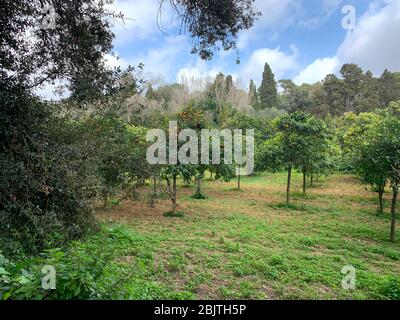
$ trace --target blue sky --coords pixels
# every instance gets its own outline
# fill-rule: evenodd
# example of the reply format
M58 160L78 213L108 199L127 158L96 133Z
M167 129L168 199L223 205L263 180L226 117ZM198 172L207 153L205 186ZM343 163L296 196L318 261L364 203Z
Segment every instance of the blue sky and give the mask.
M269 63L277 79L293 79L297 84L321 81L329 73L337 74L343 63L353 62L358 64L365 70L370 70L376 75L380 75L385 68L394 71L400 71L400 0L256 0L255 5L263 14L252 29L240 33L238 40L239 53L241 64L236 66L236 52L217 51L212 61L203 61L195 55L190 54L191 49L188 35L179 35L179 22L172 12L167 1L162 12L162 32L157 25L157 13L159 6L159 0L116 0L111 10L123 12L126 18L126 25L116 24L113 29L116 36L115 43L115 51L120 59L108 56L107 63L111 66L144 63L146 78L153 79L157 83L181 82L185 79L212 79L219 72L233 75L240 87L247 88L251 78L259 85L264 63ZM348 4L354 7L357 19L353 31L345 30L342 26L343 13L342 8Z
M247 87L249 79L253 79L258 83L261 77L262 67L265 62L269 62L277 79L288 78L292 79L297 83L312 83L322 79L329 73L338 73L341 63L354 62L378 75L386 68L400 72L400 0L257 0L255 5L263 14L252 29L240 33L238 41L241 64L235 65L236 52L216 52L213 61L202 62L196 55L191 55L188 35L179 35L179 23L166 4L162 15L163 33L158 29L156 15L159 4L159 0L118 0L113 6L115 10L123 12L128 19L125 26L117 25L114 29L116 35L115 50L120 57L119 62L109 58L109 63L122 65L144 63L145 71L150 78L161 79L165 82L180 82L182 78L211 77L220 72L233 75L243 87ZM343 14L341 9L346 5L354 6L357 18L355 28L350 31L342 27Z

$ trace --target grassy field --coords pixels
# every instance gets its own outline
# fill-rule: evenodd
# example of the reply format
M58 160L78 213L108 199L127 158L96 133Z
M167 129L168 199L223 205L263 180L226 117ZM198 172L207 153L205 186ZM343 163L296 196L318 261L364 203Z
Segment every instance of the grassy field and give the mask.
M186 214L180 218L167 218L162 215L170 209L170 201L161 199L151 208L142 201L123 203L110 209L98 211L96 216L104 222L105 229L122 235L103 243L104 248L117 245L112 264L107 272L113 276L126 274L125 280L117 285L111 297L131 299L356 299L400 299L400 242L388 243L390 221L388 207L384 216L377 216L377 196L368 191L354 177L338 175L320 179L305 197L300 193L301 177L295 173L292 205L284 205L285 173L242 178L242 191L234 191L235 183L228 183L205 181L203 190L209 197L205 200L194 200L190 198L193 188L178 188L179 210ZM340 271L346 264L356 267L356 289L350 291L342 289L341 283L344 276ZM388 206L390 194L385 197Z

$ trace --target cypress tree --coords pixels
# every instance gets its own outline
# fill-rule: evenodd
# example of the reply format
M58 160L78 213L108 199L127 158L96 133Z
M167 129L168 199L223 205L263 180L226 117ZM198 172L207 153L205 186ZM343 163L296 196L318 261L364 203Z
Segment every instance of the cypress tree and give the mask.
M233 89L233 79L231 75L228 75L225 80L225 91L228 95Z
M249 101L251 105L254 109L258 109L258 95L256 86L253 80L250 81L249 90Z
M259 89L260 108L263 109L275 107L277 106L277 91L276 82L274 78L274 75L268 63L265 63L262 81L262 83Z
M389 106L390 102L395 101L397 101L400 97L400 84L397 78L395 73L391 72L386 69L383 73L379 80L380 85L381 89L382 104L386 107Z
M157 100L157 95L153 88L151 84L150 84L147 90L145 97L149 100Z

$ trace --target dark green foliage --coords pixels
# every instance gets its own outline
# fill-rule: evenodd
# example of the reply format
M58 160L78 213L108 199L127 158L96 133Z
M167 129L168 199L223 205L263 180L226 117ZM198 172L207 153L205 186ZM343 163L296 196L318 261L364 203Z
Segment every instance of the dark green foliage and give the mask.
M190 0L172 0L170 2L176 10L179 16L182 20L183 27L189 31L193 40L192 42L193 46L192 53L197 53L203 59L207 60L213 58L213 50L215 46L221 43L223 50L236 49L236 39L240 31L251 28L260 13L253 8L254 0L242 0L236 1L232 0L216 1Z
M276 82L274 76L270 67L268 63L265 63L261 86L260 86L258 90L260 106L261 109L265 109L272 108L277 106L277 93Z
M343 79L340 79L333 74L329 75L322 81L322 87L320 82L309 87L313 105L313 113L322 116L329 114L333 116L340 116L347 112L353 112L357 113L373 111L377 109L382 109L389 106L390 102L400 100L400 83L398 74L385 70L380 78L375 78L370 71L364 73L362 69L355 64L344 64L341 69L341 75Z
M151 84L149 86L145 95L148 100L154 100L158 102L162 106L164 110L167 110L171 103L174 97L188 95L187 89L183 84L174 83L173 84L161 86L155 90Z
M91 173L85 161L85 155L81 153L79 146L69 139L64 130L68 125L65 121L51 116L48 107L21 90L0 90L0 99L3 103L0 115L0 171L2 172L0 182L0 246L8 253L24 250L31 252L35 252L49 246L63 243L68 240L78 238L94 226L94 221L90 210L87 206L87 201L94 193L91 183Z
M97 176L99 177L99 188L102 196L106 203L108 196L122 191L133 194L136 186L139 182L149 178L151 175L151 168L146 160L146 149L148 145L145 139L147 129L141 127L129 125L114 115L110 114L102 117L94 117L80 123L81 134L81 138L87 145L92 147L90 157Z
M71 242L64 250L58 248L45 251L39 256L30 258L22 257L16 260L7 259L0 253L0 300L33 299L37 300L94 299L109 299L113 296L117 299L126 296L131 296L133 292L122 287L130 280L135 284L134 277L141 272L140 266L144 267L151 258L148 253L138 247L134 249L131 248L142 240L122 226L103 226L98 233L82 241ZM47 265L54 266L56 273L56 290L43 290L42 285L42 280L45 274L42 274L42 267ZM142 287L132 291L141 291L139 298L149 298L153 295L157 296L157 288ZM131 266L122 266L116 259L127 254L132 255L134 259Z
M164 217L184 217L184 213L177 211L177 179L197 183L193 199L207 199L200 188L207 171L224 181L230 181L235 175L235 166L222 163L218 165L174 165L150 167L145 158L147 144L145 140L146 128L130 124L139 123L164 129L172 114L149 114L141 123L134 115L128 120L121 118L127 98L139 92L141 81L132 74L135 69L106 71L103 61L104 54L111 53L113 36L109 23L110 14L105 11L101 2L86 0L64 2L54 1L58 16L55 30L42 30L37 26L43 1L19 1L4 2L0 16L2 21L0 59L0 299L94 299L115 297L116 288L137 275L131 268L120 267L133 256L141 275L149 276L143 269L156 270L150 263L152 254L144 249L153 239L134 235L121 228L106 231L99 229L92 212L93 201L102 195L106 205L119 206L122 196L137 196L137 187L145 185L145 179L165 178L173 210L165 213ZM258 92L254 82L250 83L249 102L256 109L268 109L264 112L248 109L253 116L235 110L234 96L241 92L234 86L232 76L219 74L208 88L204 99L192 102L177 115L179 129L192 128L199 132L205 128L256 129L256 170L288 170L287 204L272 204L272 208L301 215L323 213L322 222L332 210L328 208L313 208L303 204L288 204L293 170L303 172L305 190L308 175L329 173L336 169L343 151L341 161L382 194L385 186L390 186L393 192L391 241L395 241L396 202L400 181L400 142L399 104L390 101L399 99L400 76L386 70L379 79L354 64L345 64L341 70L342 80L331 74L320 84L296 86L291 80L280 81L284 93L279 98L273 73L266 62L261 86ZM182 26L192 33L194 51L204 59L212 58L214 47L220 42L225 50L235 48L237 32L250 27L258 14L253 10L253 0L225 1L170 0L183 22ZM239 229L249 219L244 212L228 219L237 220L226 236L227 242L224 249L229 253L245 253L250 247L244 242L283 230L279 224L266 226L258 221L244 230ZM260 272L269 279L281 279L291 262L300 260L274 253L264 261L258 259L261 247L257 247L253 271L247 261L241 267L234 263L234 274L243 275ZM46 80L64 79L72 93L71 98L61 103L44 103L30 93ZM146 98L157 101L165 112L178 91L185 93L186 88L177 83L154 89L149 85ZM40 288L43 264L55 265L58 277L56 291L45 291ZM138 292L121 297L170 297L162 289L138 282ZM393 276L381 287L381 295L393 299L399 299L399 280ZM179 253L168 259L168 272L179 272L184 266L185 258ZM270 122L264 115L278 105L290 114ZM304 282L310 282L319 276L319 264L317 271L305 271ZM319 242L308 236L299 240L299 245L311 247ZM337 127L337 117L346 112L353 112L339 120L338 138L342 151L332 133ZM32 28L38 42L30 43L22 36ZM228 199L230 209L243 210L237 199ZM89 234L94 230L99 232L89 237L89 241L70 242ZM357 114L390 106L387 110L361 115L355 120ZM241 286L245 297L251 295L248 283ZM226 231L214 224L213 237ZM155 187L149 202L153 207L157 192ZM363 225L356 227L368 231L362 237L375 234ZM318 199L304 196L296 196L296 200ZM192 296L183 292L175 296L183 298ZM326 232L338 229L333 222ZM159 237L165 243L168 231ZM230 240L239 231L237 243ZM320 259L307 253L306 259ZM257 207L257 199L250 199L253 206ZM216 245L214 241L207 244L207 249ZM313 117L310 113L316 114L326 121ZM242 182L248 187L250 177ZM265 207L258 207L257 212L264 212ZM302 220L292 223L301 227ZM222 156L225 147L220 140ZM325 232L318 220L319 231ZM216 210L225 204L223 199ZM369 213L360 210L360 216ZM398 257L389 250L390 256Z
M379 79L379 84L381 91L381 102L383 106L388 107L391 102L400 100L400 80L399 73L395 73L391 72L386 69L383 73Z
M155 100L157 99L157 95L156 95L152 85L150 84L148 88L147 87L146 95L145 95L147 99L151 100Z
M309 92L309 86L305 85L300 86L296 86L291 80L280 80L279 83L283 90L281 96L280 107L286 111L292 113L297 111L301 111L310 113L312 110L312 101Z
M201 193L197 192L189 197L193 198L191 199L199 200L203 200L207 199L207 196L200 192Z
M384 286L382 286L382 294L392 300L400 300L400 278L398 277L394 277L394 276L389 278Z
M90 0L74 0L66 4L61 1L31 1L20 0L5 2L2 6L1 15L2 27L0 33L0 37L2 44L0 51L0 81L3 87L4 82L10 83L14 81L25 85L27 89L33 88L48 80L61 79L67 80L68 85L74 96L78 99L95 98L112 85L112 71L107 71L103 61L103 55L111 51L113 35L110 29L110 14L105 11L103 2L97 2ZM42 9L43 5L52 3L56 14L55 28L41 29ZM36 41L33 43L31 36L27 37L28 31L32 31Z
M274 130L273 126L270 120L266 118L249 116L248 114L240 112L236 112L229 122L227 127L231 129L242 129L245 134L246 129L254 129L255 135L255 171L264 171L265 169L266 159L263 157L267 155L264 151L264 141L272 137Z
M184 217L184 213L177 211L169 211L165 213L164 212L164 217Z
M356 96L359 95L362 88L363 80L364 75L361 69L357 65L353 64L344 64L341 69L340 72L343 78L342 94L344 99L344 108L345 112L354 112L357 110L356 101Z
M103 55L111 51L113 35L110 30L109 17L101 2L78 0L66 3L58 1L52 1L57 17L54 29L42 29L41 25L43 1L26 1L21 0L2 3L0 37L2 44L0 51L0 100L1 104L0 119L1 137L0 164L2 173L0 184L0 229L1 247L9 254L22 250L30 253L80 237L94 227L94 219L87 202L96 192L91 169L76 135L68 120L57 118L55 110L33 97L29 92L47 80L64 79L77 100L92 99L106 92L113 87L113 72L106 70L103 61ZM28 31L32 31L33 36L27 37Z
M361 112L366 112L380 108L384 105L381 100L382 91L380 87L380 83L379 79L375 78L370 71L367 71L365 75L363 76L362 81L362 86L361 90L355 97L356 112L360 113Z
M227 95L232 92L232 91L234 88L233 79L231 75L228 75L225 80L225 91Z
M22 250L31 253L50 247L64 244L69 240L79 238L95 226L90 203L101 191L104 195L149 176L149 168L144 165L142 133L140 128L129 127L103 110L89 120L65 116L70 111L76 115L88 106L87 102L115 100L121 102L127 97L138 92L138 86L141 81L132 75L133 68L108 70L104 62L104 55L112 53L111 15L115 18L114 13L106 11L104 1L85 0L61 1L18 0L5 2L1 4L0 57L0 169L2 173L0 183L0 247L9 254ZM253 9L253 0L227 1L210 4L202 1L172 1L171 3L183 20L183 24L200 43L195 43L194 48L204 60L212 57L212 48L220 41L225 50L234 48L238 31L251 27L258 13ZM41 102L32 96L31 92L44 83L61 79L71 92L68 107L58 104L52 105ZM56 14L54 28L42 28L43 8L45 4L51 4ZM168 97L159 92L161 97L168 101ZM227 81L229 87L233 81Z
M290 200L290 194L292 170L297 169L303 173L303 192L306 193L306 179L308 174L317 174L326 173L334 169L338 150L334 147L332 134L323 121L311 115L300 112L296 112L277 119L275 122L276 130L276 134L271 138L266 140L263 146L260 146L256 163L256 169L276 171L283 169L287 169L288 173L287 190L287 204Z
M215 173L215 179L222 179L226 182L230 181L235 176L234 166L230 164L225 164L224 157L224 143L220 140L220 153L221 164L212 164L212 145L210 137L209 150L210 164L201 164L201 153L198 154L197 165L188 164L184 165L180 164L173 167L178 167L175 169L165 169L168 171L178 170L179 174L183 177L185 181L190 181L194 176L196 185L195 194L192 196L196 199L204 199L205 195L202 193L201 184L207 170ZM198 134L202 133L201 130L211 127L207 123L207 119L204 110L195 109L193 106L189 105L177 115L178 125L180 130L187 128L195 129ZM199 138L198 145L198 149L201 150L201 142Z
M392 188L393 194L391 208L392 221L390 238L394 243L395 239L395 226L396 218L397 198L400 182L398 173L400 166L400 119L399 117L400 103L393 102L388 109L379 116L375 114L361 114L353 120L353 124L347 130L344 136L345 150L355 169L355 171L365 182L369 184L379 192L380 208L380 212L383 212L382 196L387 183ZM349 119L352 115L347 116Z
M207 111L211 114L213 125L221 127L226 123L233 112L234 107L232 102L232 98L237 90L233 84L232 76L228 75L225 79L225 74L219 73L216 77L213 83L208 84L206 88L205 97L204 101L201 99L195 104L199 107Z
M335 116L342 115L345 111L345 103L342 91L343 82L334 75L329 75L322 81L324 93L324 100L322 101L328 110L327 112Z
M257 110L259 107L258 94L256 86L253 80L250 81L249 90L249 100L250 104L253 108Z

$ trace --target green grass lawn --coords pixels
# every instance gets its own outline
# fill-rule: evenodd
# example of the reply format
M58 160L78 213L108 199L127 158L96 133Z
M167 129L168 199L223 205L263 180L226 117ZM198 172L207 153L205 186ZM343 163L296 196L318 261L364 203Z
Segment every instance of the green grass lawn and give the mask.
M116 278L125 273L129 274L123 282L119 283L112 294L113 298L152 299L164 298L171 299L187 298L210 299L400 299L400 243L388 243L390 220L388 210L384 216L377 216L377 202L375 194L368 191L354 178L347 176L336 176L320 179L305 197L300 193L301 175L295 175L294 180L292 205L284 205L285 174L266 174L261 176L244 178L242 182L243 192L234 191L235 182L227 183L206 181L203 190L209 197L205 200L194 200L190 198L192 188L179 188L179 210L185 213L184 217L172 218L164 217L163 213L171 209L168 200L159 201L153 209L140 202L127 202L106 211L99 212L98 216L104 223L103 236L116 230L125 236L107 244L112 247L116 245L115 241L120 241L119 250L115 250L113 260L105 276ZM356 267L356 290L343 290L341 269L348 264Z
M376 196L364 188L356 179L349 176L335 176L321 179L304 197L300 191L301 181L300 175L295 175L294 180L292 205L284 205L285 174L266 174L261 176L242 178L243 192L234 191L235 182L228 183L205 181L203 190L209 197L205 200L194 200L190 198L191 188L179 188L179 210L186 214L182 218L165 218L163 213L171 208L168 201L159 201L154 208L147 207L143 202L128 202L109 210L99 212L98 217L105 222L107 232L118 230L124 234L121 247L114 256L108 272L109 276L116 278L125 273L129 274L111 293L113 298L152 299L165 298L170 299L189 298L208 299L400 299L400 243L388 243L390 221L388 207L384 216L378 216ZM356 290L344 290L341 285L343 275L340 270L347 265L356 267ZM390 195L386 194L388 204Z

